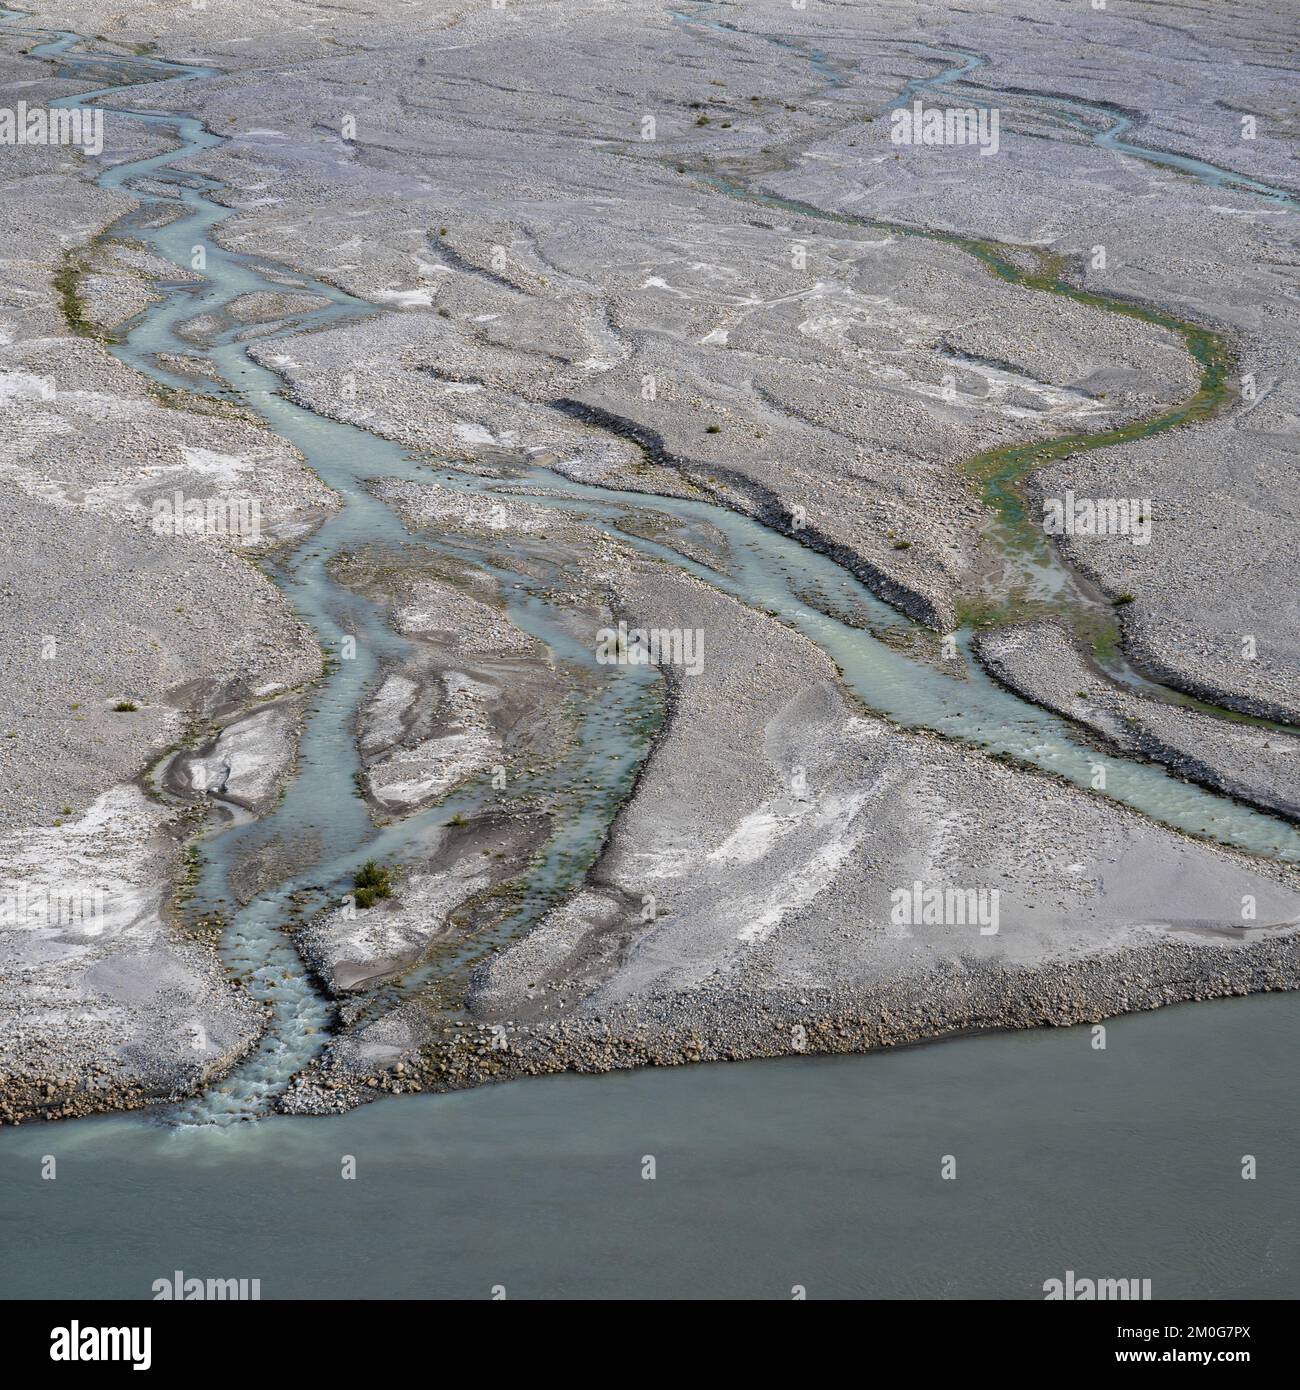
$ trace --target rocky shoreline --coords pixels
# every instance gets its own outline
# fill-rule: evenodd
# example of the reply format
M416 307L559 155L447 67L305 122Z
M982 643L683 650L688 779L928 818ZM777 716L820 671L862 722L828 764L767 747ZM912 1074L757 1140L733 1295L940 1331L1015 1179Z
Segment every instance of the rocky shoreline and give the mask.
M544 1025L467 1022L443 1025L439 1037L377 1069L351 1057L302 1077L282 1096L279 1109L288 1114L335 1114L384 1096L453 1090L559 1072L598 1073L633 1067L765 1059L793 1055L844 1055L929 1043L985 1031L1074 1026L1181 1003L1300 988L1300 936L1260 936L1226 945L1169 941L1107 954L1013 970L972 961L922 980L890 984L868 997L812 987L800 995L771 992L653 997L597 1018L581 1017Z

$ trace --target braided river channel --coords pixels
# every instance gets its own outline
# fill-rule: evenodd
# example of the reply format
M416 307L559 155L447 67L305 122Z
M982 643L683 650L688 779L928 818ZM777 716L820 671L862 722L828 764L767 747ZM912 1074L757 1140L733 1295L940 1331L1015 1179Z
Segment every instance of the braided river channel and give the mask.
M943 676L888 638L914 624L825 556L721 506L577 484L524 460L504 480L428 464L382 438L295 405L231 330L202 350L221 381L210 393L242 402L301 453L344 502L301 547L266 568L328 653L359 631L356 660L334 662L311 703L296 775L273 811L206 837L192 909L223 912L222 958L274 1012L261 1046L207 1094L170 1112L34 1125L0 1134L0 1216L7 1239L0 1289L7 1297L149 1297L153 1281L173 1274L260 1279L263 1297L362 1297L793 1296L1033 1298L1064 1272L1152 1279L1157 1297L1280 1296L1300 1264L1300 1242L1288 1180L1300 1139L1291 1070L1300 1035L1300 1007L1284 994L1180 1007L1112 1021L1100 1054L1087 1027L973 1038L865 1057L811 1058L532 1080L455 1094L402 1096L323 1120L275 1115L274 1098L327 1041L333 1013L282 931L291 899L310 910L336 900L366 859L399 863L483 794L471 784L428 811L376 828L355 788L354 716L382 665L408 647L373 604L331 579L330 557L367 545L418 546L492 569L508 596L510 617L567 663L596 665L547 603L545 570L504 571L500 551L408 529L366 486L383 477L527 499L617 529L621 540L793 625L835 659L849 688L875 711L1088 786L1096 753L1062 721L994 684L970 658L965 681ZM173 166L222 142L196 118L130 109L129 87L142 81L202 82L215 68L91 52L79 35L39 30L29 15L0 11L64 77L111 81L54 105L94 105L176 136L177 148L107 168L99 183L131 193L137 180L170 182L184 215L128 234L180 268L204 247L203 281L179 286L135 320L111 351L164 386L203 390L158 365L182 347L176 326L252 292L283 290L276 266L222 249L211 232L234 212L212 200L219 182ZM603 672L562 775L587 790L541 858L507 934L520 932L582 880L644 758L660 702L652 672L631 666ZM1174 778L1150 763L1113 760L1105 794L1163 823L1262 855L1300 863L1300 834L1294 826ZM1081 608L1088 601L1053 555L1026 539L1013 485L1028 456L977 461L1006 544L1044 602ZM226 878L245 840L309 830L324 849L308 870L242 908L231 907ZM727 539L726 574L617 526L633 510L709 524ZM1224 365L1212 336L1148 310L1142 315L1181 334L1203 369L1200 392L1165 429L1222 404ZM286 333L381 312L335 287L280 268L329 304L290 323ZM994 273L1048 293L1082 293L981 241L968 244ZM1277 202L1287 195L1179 157L1178 172ZM716 178L713 187L802 216L854 222ZM1169 162L1129 142L1129 123L1112 121L1095 140L1129 156ZM985 60L958 53L944 73L910 83L902 97L953 80ZM38 1180L44 1154L58 1155L59 1181ZM946 1154L959 1155L959 1181L939 1181ZM1241 1181L1242 1155L1256 1155L1259 1177ZM807 54L815 70L836 81L825 55ZM1145 684L1115 656L1117 679ZM641 1179L644 1156L656 1157L656 1180ZM702 7L677 19L706 29ZM355 1159L356 1179L340 1180L345 1155ZM852 627L832 614L866 614Z

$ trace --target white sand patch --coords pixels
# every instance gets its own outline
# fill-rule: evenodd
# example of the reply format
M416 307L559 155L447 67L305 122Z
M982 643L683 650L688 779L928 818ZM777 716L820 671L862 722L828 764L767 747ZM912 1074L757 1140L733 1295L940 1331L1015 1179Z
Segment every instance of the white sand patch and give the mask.
M498 498L455 492L438 484L412 484L398 483L380 490L384 499L396 502L404 513L418 524L436 523L447 526L460 526L474 530L522 532L530 534L550 534L557 526L555 514L542 507L517 498Z
M0 836L0 931L28 931L62 947L59 956L75 955L78 941L88 937L125 936L146 939L162 928L157 916L160 892L148 877L149 841L166 816L134 786L124 785L103 792L81 817L58 827L37 827ZM41 902L51 904L53 911L42 916Z
M17 371L13 372L0 372L0 406L16 400L51 400L54 396L54 384L51 377L39 377L28 372Z
M427 289L395 290L386 289L372 292L371 299L381 303L391 303L401 308L422 307L431 307L433 302L432 292Z
M761 900L736 904L739 909L750 908L749 920L736 935L736 940L751 946L765 940L791 915L807 907L834 879L858 848L869 828L866 822L857 827L854 823L862 807L876 796L889 776L882 776L868 788L844 795L830 797L820 804L809 820L819 839L825 839L803 863L784 873L766 889Z
M259 463L278 461L273 450L238 456L182 444L180 463L140 465L128 473L86 485L49 477L15 464L0 464L0 473L28 495L55 506L68 506L84 510L133 512L148 511L153 504L142 495L157 493L159 483L166 481L184 494L186 481L193 478L201 489L197 496L218 498L227 503L243 502L250 507L259 500L237 483L244 472L255 471ZM260 538L254 534L234 531L226 538L241 545L257 544ZM61 428L51 432L66 433L74 427L60 421Z
M492 763L498 755L499 744L488 723L482 706L499 698L498 689L458 672L448 672L443 679L445 694L443 717L450 727L448 733L405 748L397 749L370 768L367 775L372 794L386 806L409 807L444 793Z
M254 459L249 455L231 455L199 447L181 446L181 452L188 470L224 483L234 484L238 482L241 474L253 467ZM159 473L176 470L179 466L157 469Z
M363 749L372 749L390 746L400 740L405 730L404 717L410 708L419 688L417 683L398 673L392 673L385 678L364 712L360 740Z
M680 879L697 873L699 868L699 854L693 850L663 847L652 850L640 850L627 853L628 862L634 866L632 876L638 881Z
M489 732L482 728L424 741L412 748L399 750L371 769L368 775L373 795L387 806L410 806L447 791L488 764L495 755L496 745Z
M183 757L179 765L195 789L215 795L256 810L269 803L288 773L294 750L292 717L286 709L274 708L259 711L225 728L207 757Z
M752 863L766 855L777 841L796 827L813 803L795 804L797 809L784 815L776 813L769 803L744 818L723 843L708 855L708 861L736 864Z
M688 293L670 285L666 280L657 276L650 276L642 284L641 289L663 289L682 298L691 298Z

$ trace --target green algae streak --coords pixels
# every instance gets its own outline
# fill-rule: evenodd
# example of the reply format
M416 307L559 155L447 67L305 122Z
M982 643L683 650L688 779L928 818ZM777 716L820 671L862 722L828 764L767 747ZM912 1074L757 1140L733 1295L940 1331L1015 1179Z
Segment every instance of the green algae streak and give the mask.
M1177 336L1199 366L1198 387L1191 397L1158 414L1099 431L1072 431L1054 438L1003 446L976 454L964 462L963 469L980 484L981 497L996 517L984 542L1003 559L1047 569L1064 567L1044 531L1030 519L1024 500L1024 482L1034 470L1054 459L1124 444L1211 419L1236 398L1231 384L1234 359L1225 339L1211 329L1140 302L1083 288L1066 279L1066 259L1040 248L1008 245L985 239L823 209L800 200L755 191L716 172L699 175L705 184L738 199L815 220L936 242L975 256L998 280L1062 297L1084 306L1150 324ZM1075 590L1044 599L1028 596L1023 585L1010 584L994 590L978 585L960 595L955 607L959 630L1000 626L1049 614L1067 623L1103 667L1112 667L1122 656L1122 634L1112 611ZM1164 687L1161 697L1225 718L1266 724Z

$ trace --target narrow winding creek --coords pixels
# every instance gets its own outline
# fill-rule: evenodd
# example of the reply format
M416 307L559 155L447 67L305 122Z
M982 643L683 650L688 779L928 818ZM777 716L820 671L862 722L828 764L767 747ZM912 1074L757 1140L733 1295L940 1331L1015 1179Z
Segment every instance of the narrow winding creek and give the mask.
M504 571L500 552L407 529L366 485L394 477L479 495L516 495L617 531L621 540L793 625L832 657L863 704L907 727L928 729L1089 787L1096 753L1067 723L1003 690L969 655L970 629L959 633L966 678L943 675L886 639L916 625L824 555L718 505L577 484L523 458L504 480L428 464L380 437L311 413L283 396L281 379L251 359L233 327L205 351L226 387L302 454L345 504L270 574L330 654L359 632L356 659L333 663L310 705L296 777L269 816L208 835L192 910L223 914L223 959L274 1012L260 1048L207 1094L166 1117L86 1120L0 1138L0 1166L13 1174L53 1146L82 1177L35 1203L3 1197L16 1248L69 1247L49 1230L87 1222L141 1288L174 1266L280 1277L266 1295L293 1294L350 1250L349 1291L478 1295L517 1272L521 1294L593 1293L614 1277L628 1293L785 1290L817 1279L771 1251L812 1249L841 1209L860 1216L862 1248L831 1240L827 1292L1036 1295L1024 1270L1123 1258L1122 1233L1157 1183L1135 1150L1103 1148L1138 1114L1167 1160L1166 1211L1179 1209L1198 1174L1221 1171L1226 1215L1212 1233L1226 1284L1259 1293L1294 1259L1295 1230L1268 1232L1264 1217L1284 1205L1266 1182L1231 1185L1240 1153L1300 1139L1277 1103L1300 1018L1288 998L1184 1008L1110 1024L1115 1040L1100 1066L1083 1030L962 1042L890 1056L532 1082L476 1093L383 1102L330 1122L271 1117L276 1094L326 1044L333 1015L282 929L289 918L335 902L366 859L403 863L452 817L479 806L485 789L472 783L432 809L378 828L355 791L354 715L384 665L408 649L375 605L331 578L330 558L366 545L417 546L477 563L501 580L513 621L599 682L564 773L591 787L541 857L527 900L505 929L517 933L583 878L644 757L660 700L654 676L639 667L600 668L545 601L546 574ZM88 56L77 34L31 35L64 76L111 70L121 81L53 104L99 103L110 113L176 133L179 148L107 169L99 183L129 192L142 177L172 183L185 214L161 227L132 226L129 234L180 267L203 245L204 278L147 310L111 350L134 368L180 391L202 389L158 365L180 345L176 325L254 291L284 288L258 259L225 251L211 233L235 212L210 200L219 183L172 166L221 142L196 119L121 106L137 80L201 81L216 70L155 59ZM1029 271L995 243L895 226L964 248L1004 279L1154 322L1180 335L1203 369L1197 396L1162 418L1100 436L1073 435L972 461L1003 521L999 542L1078 606L1091 604L1025 517L1014 484L1040 460L1196 420L1225 404L1227 356L1213 335L1156 310L1104 299L1071 286L1047 260ZM1261 855L1300 864L1300 830L1169 775L1153 764L1112 760L1106 795L1168 825ZM324 848L309 870L238 908L227 881L242 848L269 835L310 832ZM1098 131L1095 110L1061 97L1061 111L1104 146L1275 201L1288 195L1211 166L1124 143L1133 123L1119 112ZM619 526L632 511L710 525L730 547L725 574ZM1101 1211L1081 1202L1051 1236L1015 1216L1048 1206L1022 1160L1054 1154L1060 1179L1115 1198ZM24 1262L25 1291L116 1292L94 1253L79 1276L48 1251ZM935 1215L928 1168L960 1140L973 1148L980 1177ZM710 175L713 188L796 215L871 229L887 225L829 212ZM330 302L284 331L382 312L333 287L278 268ZM681 1156L685 1181L649 1195L634 1183L637 1158L656 1147ZM1199 1291L1188 1232L1171 1232L1159 1258L1181 1297ZM1009 1232L985 1269L975 1265L976 1229L1001 1211ZM989 60L966 53L951 68L909 83L902 97L958 80ZM144 1235L161 1211L190 1232L182 1254ZM379 1177L335 1188L342 1153L365 1155ZM788 1212L740 1238L736 1212L753 1201ZM1120 1117L1087 1135L1085 1116L1118 1093ZM581 1210L580 1235L555 1264L557 1232ZM465 1218L505 1199L491 1235ZM1055 1099L1065 1083L1086 1099L1067 1120ZM638 1255L650 1204L663 1235ZM980 1107L969 1098L988 1082L1004 1101ZM315 1247L296 1240L315 1221L328 1232ZM1221 1112L1203 1110L1208 1088L1223 1084ZM839 81L824 54L810 54L813 71ZM259 1195L228 1229L227 1218L254 1187ZM734 1266L709 1253L718 1241L736 1250ZM762 1117L727 1130L712 1115ZM1235 1085L1237 1063L1249 1057L1251 1085ZM773 1140L768 1115L800 1142ZM396 988L421 989L426 970Z

